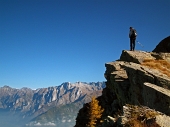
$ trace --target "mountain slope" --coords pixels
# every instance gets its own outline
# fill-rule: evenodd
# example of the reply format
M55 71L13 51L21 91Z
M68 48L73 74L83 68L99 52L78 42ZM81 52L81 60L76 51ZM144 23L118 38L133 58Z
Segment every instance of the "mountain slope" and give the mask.
M82 104L72 103L73 104L69 104L61 106L54 107L50 109L46 112L42 114L31 120L31 122L26 125L29 126L34 126L38 125L38 124L43 126L48 125L53 125L61 127L73 127L75 124L75 119L80 108L82 108Z
M102 94L102 90L105 86L105 82L101 82L93 83L95 82L88 83L84 82L80 82L72 83L66 82L58 86L51 87L45 88L40 88L36 90L32 90L28 88L17 89L6 86L0 88L0 109L4 111L6 110L7 111L12 114L18 114L16 115L23 119L29 120L46 112L51 108L60 106L61 107L67 104L77 103L78 104L82 106L83 104L88 102L91 100L91 96L99 96Z

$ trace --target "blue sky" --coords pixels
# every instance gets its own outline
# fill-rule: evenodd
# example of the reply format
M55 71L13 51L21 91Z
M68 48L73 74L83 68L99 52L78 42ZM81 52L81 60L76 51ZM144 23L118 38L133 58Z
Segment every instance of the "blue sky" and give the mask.
M16 88L28 87L33 89L59 85L64 82L71 82L73 83L77 81L88 82L92 82L105 81L104 75L105 69L105 63L117 60L120 57L122 50L129 50L129 39L128 37L129 27L132 26L137 30L138 34L137 40L145 47L142 47L138 44L136 44L136 50L152 51L161 40L170 35L170 1L168 0L0 0L0 87L7 85Z

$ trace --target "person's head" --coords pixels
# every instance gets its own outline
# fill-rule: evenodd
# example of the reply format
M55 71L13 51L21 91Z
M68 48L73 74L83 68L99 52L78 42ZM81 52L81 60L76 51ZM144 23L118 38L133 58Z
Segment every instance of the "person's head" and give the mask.
M134 28L132 27L128 28L131 30Z

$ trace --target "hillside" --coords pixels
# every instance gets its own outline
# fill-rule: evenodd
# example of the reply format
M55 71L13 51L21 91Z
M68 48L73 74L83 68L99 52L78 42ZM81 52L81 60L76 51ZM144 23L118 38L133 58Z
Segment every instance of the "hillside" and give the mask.
M100 102L99 103L104 110L100 119L96 123L95 127L115 127L119 126L124 127L170 127L170 72L170 53L157 52L131 51L123 50L118 60L111 62L105 64L106 70L104 75L106 79L106 88L103 89L102 95L96 99ZM76 123L75 127L87 127L87 123L89 122L88 109L89 111L89 103L87 103L79 111L78 115L76 119Z
M82 104L74 103L70 103L72 104L69 104L61 106L57 106L50 109L46 112L31 120L32 121L28 123L27 126L34 126L39 125L43 126L48 125L53 125L61 127L73 127L75 124L75 120L77 116L77 114L80 108L82 108Z

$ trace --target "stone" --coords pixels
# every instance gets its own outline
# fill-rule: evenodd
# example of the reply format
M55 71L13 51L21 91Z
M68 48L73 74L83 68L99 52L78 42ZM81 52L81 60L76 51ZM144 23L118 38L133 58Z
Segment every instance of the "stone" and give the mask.
M156 58L152 56L151 53L142 51L131 51L123 50L121 55L119 61L123 61L136 63L139 64L143 62L143 60L148 59L154 59Z
M170 53L170 36L169 36L165 38L156 46L156 48L151 52L155 52L160 53L160 52L165 53Z
M141 118L143 112L141 107L146 107L144 108L155 113L154 117L148 117L142 120L141 121L143 126L147 126L147 124L156 127L169 127L170 121L170 77L161 71L157 68L153 68L143 65L144 60L164 60L170 62L170 53L163 53L139 51L131 51L123 50L121 55L119 59L115 61L109 62L105 64L106 70L104 74L106 80L106 88L103 89L102 96L98 97L99 103L104 110L103 114L101 119L103 119L104 123L97 123L95 127L111 127L109 126L116 127L120 126L123 127L129 121L132 114L131 113L127 105L134 107L134 112L136 111L140 114L141 112ZM75 127L81 127L76 123L81 123L78 118L80 117L78 114ZM87 112L82 112L83 110L80 110L81 116ZM169 121L168 123L162 121L165 119L165 121ZM84 110L88 109L84 107ZM84 119L88 119L86 116ZM140 124L137 122L136 120L136 124ZM166 68L169 70L170 68Z

